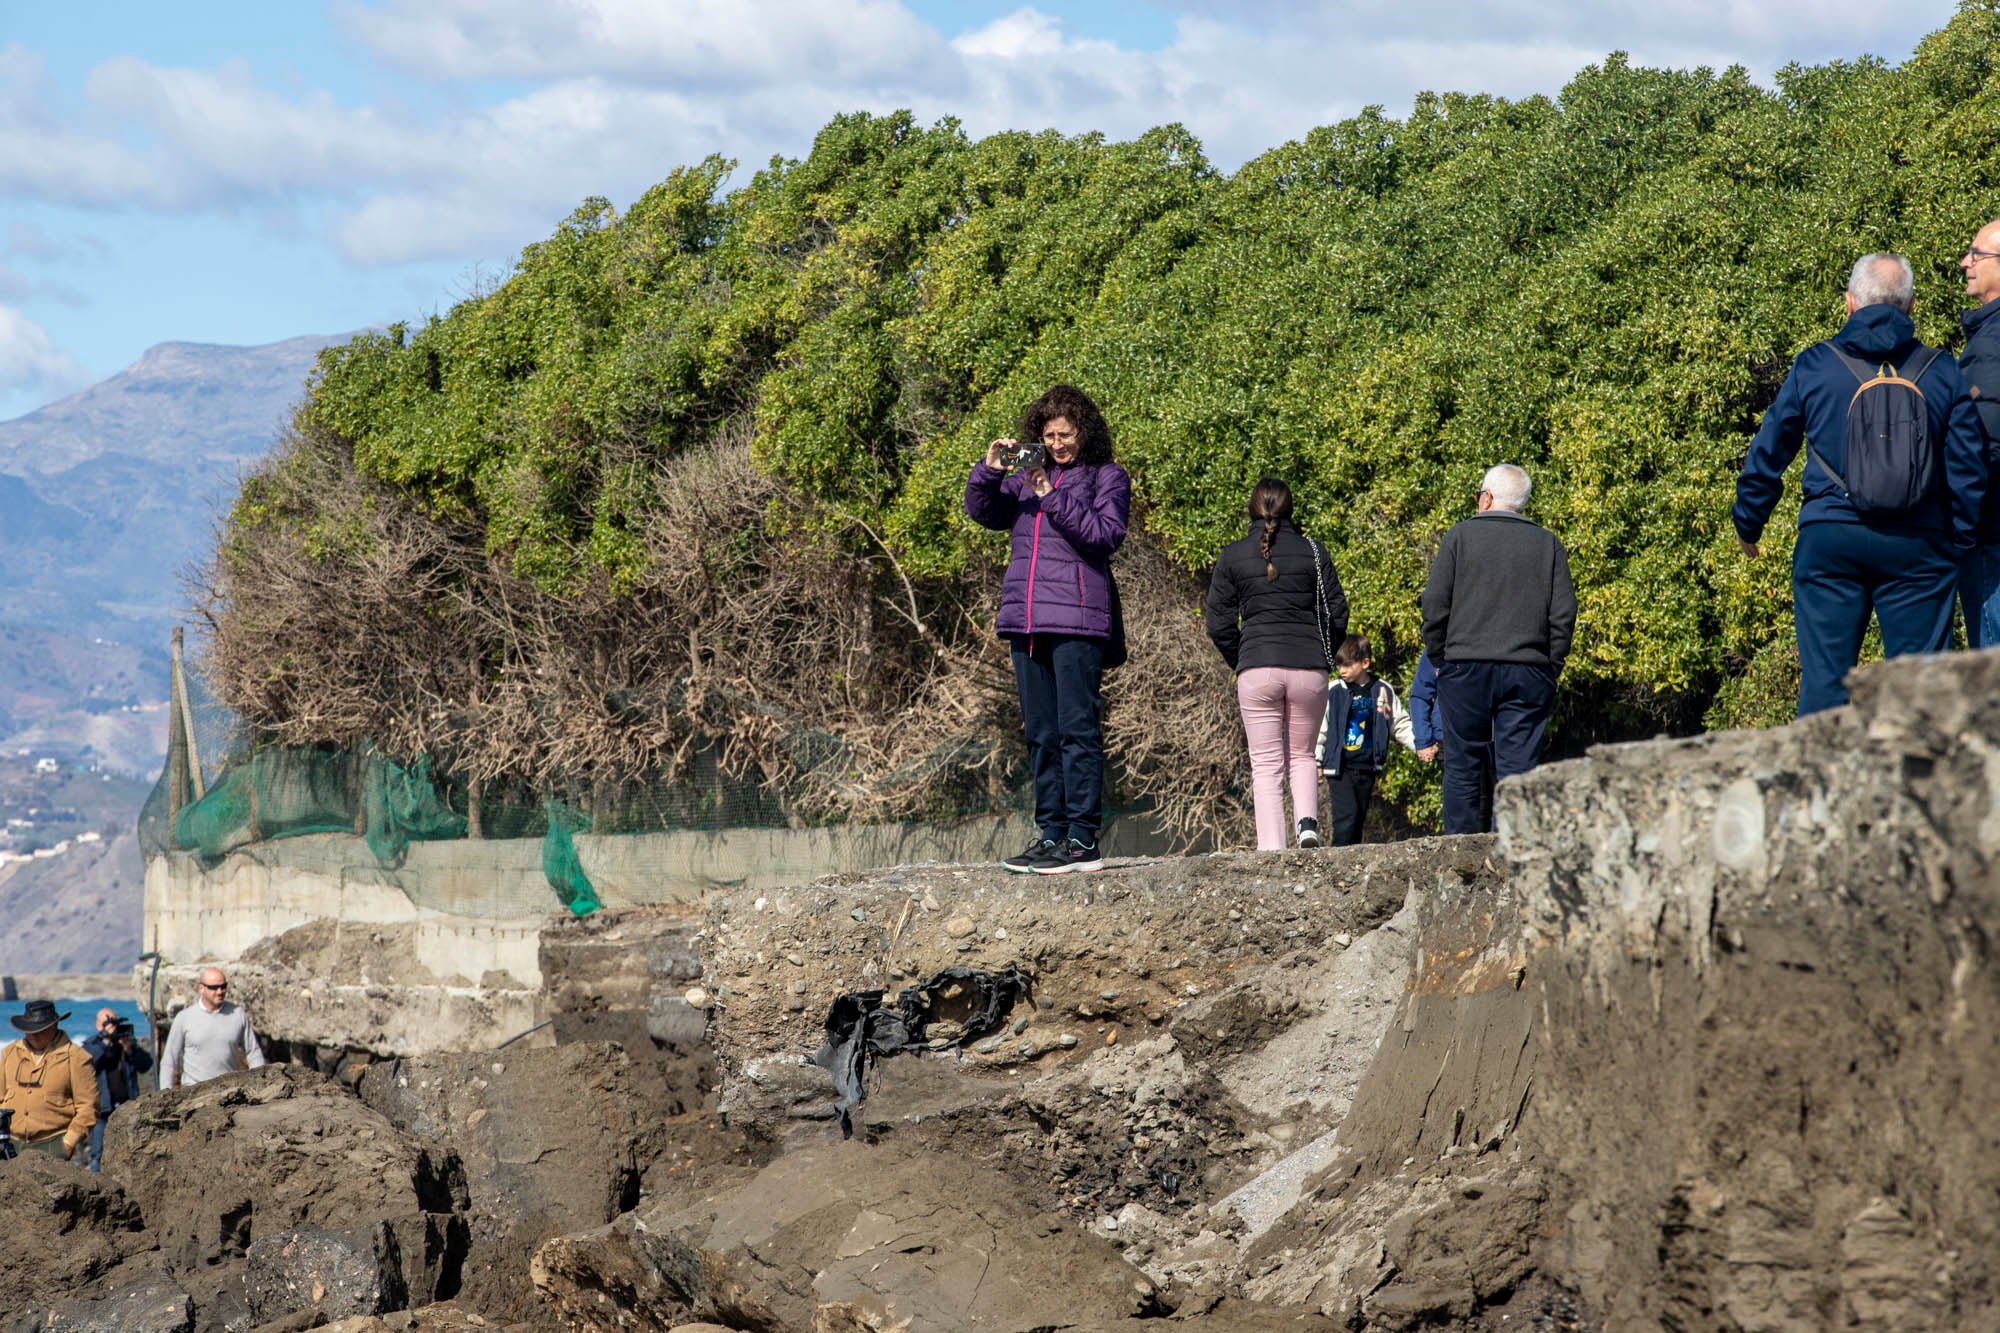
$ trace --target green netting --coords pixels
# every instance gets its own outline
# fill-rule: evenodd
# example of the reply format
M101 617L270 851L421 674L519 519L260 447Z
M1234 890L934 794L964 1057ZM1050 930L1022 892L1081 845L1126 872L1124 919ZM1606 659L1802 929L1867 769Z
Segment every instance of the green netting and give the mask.
M663 773L626 782L579 780L548 791L511 777L473 785L425 755L405 764L370 747L276 747L240 726L191 673L187 709L174 714L168 762L140 818L143 853L189 852L211 865L233 852L254 856L260 842L312 833L361 834L369 851L359 858L375 882L401 887L423 906L500 917L531 915L562 905L579 916L597 910L607 893L630 894L634 885L687 875L687 847L616 848L601 840L607 835L809 828L827 821L810 813L859 779L859 764L845 740L812 726L785 728L791 778L782 789L757 772L732 772L721 763L719 746L696 746ZM921 812L856 830L889 857L904 854L905 845L879 828L952 821L964 816L1020 816L1029 804L1022 757L1002 745L951 740L891 776L891 785L926 793ZM459 839L495 843L489 852L458 848L446 877L406 868L412 842ZM341 841L293 847L286 859L341 872L360 869L354 844ZM584 871L577 839L586 833L583 848L599 880ZM539 840L540 876L523 840ZM729 856L726 839L708 849Z
M602 905L580 861L572 834L590 831L591 819L561 802L550 800L545 803L547 828L542 845L542 867L545 878L574 915L581 917L598 910Z
M453 810L438 790L431 777L429 757L420 758L414 767L405 769L372 749L364 761L361 798L366 840L377 861L384 865L400 865L410 841L458 839L466 835L468 823L466 815Z
M355 827L352 756L313 750L272 749L252 753L246 762L224 771L201 798L182 808L173 820L173 843L211 863L250 843L311 833L350 831Z

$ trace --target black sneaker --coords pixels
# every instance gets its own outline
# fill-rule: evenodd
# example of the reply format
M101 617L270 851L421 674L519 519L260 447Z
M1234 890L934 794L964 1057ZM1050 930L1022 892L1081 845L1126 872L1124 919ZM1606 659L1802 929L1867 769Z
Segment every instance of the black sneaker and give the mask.
M1067 843L1055 849L1049 859L1034 867L1035 874L1057 874L1075 871L1089 872L1102 870L1104 864L1099 847L1095 842L1086 844L1072 837Z
M1034 873L1042 867L1056 863L1060 859L1061 845L1056 839L1044 837L1036 840L1020 855L1008 858L1002 862L1003 868L1013 873Z
M1297 821L1297 845L1302 848L1311 848L1319 846L1321 841L1316 818L1303 818Z

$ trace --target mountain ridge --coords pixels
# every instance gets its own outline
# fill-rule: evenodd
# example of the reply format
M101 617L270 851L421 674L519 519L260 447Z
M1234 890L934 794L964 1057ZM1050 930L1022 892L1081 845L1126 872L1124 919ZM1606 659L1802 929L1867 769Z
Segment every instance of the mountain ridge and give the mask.
M107 453L122 454L158 463L240 461L259 457L284 430L320 350L355 336L351 334L302 335L271 343L246 346L173 340L153 345L131 364L93 385L0 424L0 472L33 478L59 473Z

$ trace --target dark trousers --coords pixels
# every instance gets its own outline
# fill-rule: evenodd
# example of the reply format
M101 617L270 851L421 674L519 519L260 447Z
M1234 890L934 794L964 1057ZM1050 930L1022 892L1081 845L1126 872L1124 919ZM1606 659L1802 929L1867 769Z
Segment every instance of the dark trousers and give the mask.
M1101 821L1103 753L1101 688L1105 643L1099 639L1065 635L1038 634L1013 638L1013 663L1035 793L1035 820L1044 837L1060 841L1067 837L1094 846Z
M2000 545L1989 544L1981 546L1960 558L1959 596L1963 614L1968 649L2000 646Z
M1437 700L1444 731L1442 795L1445 833L1457 834L1492 830L1492 792L1497 779L1530 771L1536 764L1556 693L1556 676L1553 668L1529 664L1477 661L1450 661L1439 667Z
M1801 666L1800 716L1845 704L1849 698L1843 677L1856 665L1871 611L1879 623L1886 657L1944 651L1949 647L1954 597L1959 578L1959 560L1944 539L1933 535L1881 531L1858 523L1822 522L1801 525L1794 552L1793 585L1795 628Z
M1378 776L1377 770L1350 764L1339 773L1327 773L1331 825L1329 843L1335 846L1357 845L1361 842L1364 823Z

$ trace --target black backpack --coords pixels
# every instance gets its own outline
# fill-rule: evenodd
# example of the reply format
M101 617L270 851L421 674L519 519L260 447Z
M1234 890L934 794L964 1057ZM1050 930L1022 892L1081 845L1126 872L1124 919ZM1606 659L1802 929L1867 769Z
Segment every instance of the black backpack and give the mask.
M1856 512L1867 517L1905 515L1928 500L1936 488L1939 467L1936 448L1929 435L1927 406L1917 382L1939 354L1936 349L1920 346L1899 371L1885 363L1876 368L1828 344L1830 349L1860 382L1848 406L1844 436L1846 475L1836 472L1816 450L1809 450L1820 466L1847 495Z

